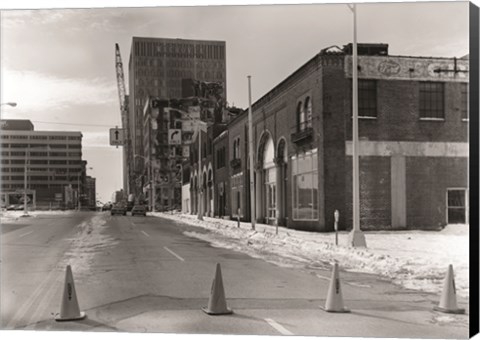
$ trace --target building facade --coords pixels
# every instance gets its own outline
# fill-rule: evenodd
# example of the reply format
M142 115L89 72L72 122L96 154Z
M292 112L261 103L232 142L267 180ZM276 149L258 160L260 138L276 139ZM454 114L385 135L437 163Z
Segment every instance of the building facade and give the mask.
M1 138L1 186L2 198L6 204L13 204L22 203L25 184L25 172L27 176L27 193L34 208L40 209L53 208L72 208L77 207L79 202L82 207L88 205L86 173L86 161L82 161L82 134L78 132L48 131L35 131L32 123L28 120L2 120Z
M226 129L217 136L217 137L213 139L213 154L213 173L214 179L212 188L213 192L213 216L223 218L231 215L230 208L230 183L229 164L227 164L229 159L229 138L228 140L229 131Z
M155 38L147 38L133 37L129 63L129 135L131 139L131 148L133 163L133 169L129 176L134 195L144 190L136 179L145 172L145 162L138 157L134 158L134 154L146 157L143 144L144 140L144 110L147 98L152 97L163 99L177 99L182 98L182 79L193 79L210 82L226 83L225 41L213 41ZM223 98L227 97L224 85L223 90Z
M360 208L361 228L365 230L418 228L427 229L438 228L448 223L468 223L468 60L452 58L432 58L388 55L388 44L359 44L358 73L359 102ZM350 229L352 222L352 108L351 45L346 45L343 49L323 50L253 104L253 119L256 217L258 222L285 225L290 228L317 231L333 231L335 209L340 211L340 229ZM247 165L240 164L248 158L246 111L229 124L230 176L232 219L238 207L244 215L249 209L250 190Z

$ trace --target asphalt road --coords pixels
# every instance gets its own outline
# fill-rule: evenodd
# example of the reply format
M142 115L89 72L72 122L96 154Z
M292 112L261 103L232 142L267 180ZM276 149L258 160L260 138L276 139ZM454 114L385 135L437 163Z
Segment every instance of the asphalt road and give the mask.
M58 330L211 334L345 336L366 337L468 338L468 315L443 314L432 310L440 297L429 294L405 290L375 276L341 272L343 296L346 304L353 312L346 314L328 313L319 308L325 304L331 272L313 268L285 268L230 250L212 247L208 243L183 235L183 231L205 232L200 229L155 217L111 216L107 213L78 212L71 215L45 216L24 219L1 225L1 329ZM71 265L80 308L87 313L87 318L80 321L56 322L53 317L60 312L66 265ZM206 314L200 309L207 305L217 262L221 265L228 306L234 310L233 315L211 316Z

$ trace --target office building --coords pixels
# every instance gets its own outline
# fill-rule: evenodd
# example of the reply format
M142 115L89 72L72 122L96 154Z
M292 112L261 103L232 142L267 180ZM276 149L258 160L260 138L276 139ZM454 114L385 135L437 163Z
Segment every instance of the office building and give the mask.
M137 196L143 192L143 185L141 177L146 175L146 160L150 156L145 151L144 143L145 137L144 109L149 97L165 100L182 98L182 79L194 79L198 81L213 82L226 84L226 66L225 41L216 41L133 37L129 62L129 133L131 140L131 150L133 162L133 171L129 171L130 189ZM225 86L223 86L222 97L226 98Z
M86 194L86 161L82 161L82 132L50 131L35 131L32 123L28 120L2 120L0 140L1 140L1 196L6 205L22 203L25 184L25 171L27 175L26 185L29 203L36 209L59 208L71 208L78 207L79 199L81 205L88 206L88 201Z

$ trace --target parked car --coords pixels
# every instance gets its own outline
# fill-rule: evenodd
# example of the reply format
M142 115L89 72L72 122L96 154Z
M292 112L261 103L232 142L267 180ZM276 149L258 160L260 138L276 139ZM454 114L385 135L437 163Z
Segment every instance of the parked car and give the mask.
M106 203L108 204L106 204L102 207L102 211L110 211L112 208L112 204Z
M126 215L127 211L125 206L120 204L115 204L111 209L111 215L119 214L122 215Z
M146 206L142 205L136 205L132 208L131 212L132 216L139 215L141 215L146 216L146 212L147 212Z

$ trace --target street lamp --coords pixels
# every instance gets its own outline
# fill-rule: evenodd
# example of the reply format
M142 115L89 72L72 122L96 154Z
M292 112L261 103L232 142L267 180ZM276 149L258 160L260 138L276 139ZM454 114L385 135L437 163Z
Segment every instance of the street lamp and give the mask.
M365 237L360 228L359 196L359 158L358 151L359 147L358 142L358 70L357 65L358 61L357 48L357 21L356 4L348 5L348 7L353 13L353 24L352 69L352 96L353 124L352 147L353 145L352 161L353 167L352 175L353 179L352 186L353 198L352 196L353 210L353 227L349 237L349 244L355 247L366 247L366 242Z

